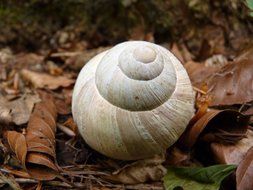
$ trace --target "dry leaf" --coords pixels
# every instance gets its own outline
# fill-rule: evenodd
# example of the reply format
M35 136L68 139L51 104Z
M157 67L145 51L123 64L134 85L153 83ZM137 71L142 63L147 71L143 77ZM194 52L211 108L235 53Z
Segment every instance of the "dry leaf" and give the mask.
M44 56L33 53L20 53L16 55L15 58L16 65L22 66L23 69L25 66L29 66L42 64L42 63L44 60Z
M54 164L56 159L55 148L56 117L57 117L56 107L55 107L53 98L48 94L41 92L40 95L42 99L42 102L36 104L33 112L30 118L27 129L25 135L14 131L8 131L6 134L8 143L12 150L16 155L18 159L30 175L32 177L38 180L51 180L55 178L57 174L58 170L57 166Z
M206 82L207 82L208 77L209 77L214 73L220 70L222 68L219 66L207 65L203 63L200 63L192 61L188 61L184 66L187 71L188 74L193 85L199 87Z
M61 87L67 87L74 83L74 80L67 78L63 76L59 76L57 77L53 76L43 73L39 73L32 71L24 69L21 72L22 77L26 80L33 84L34 87L37 88L48 88L53 90L58 88Z
M217 163L224 164L234 164L238 165L242 160L247 152L252 146L253 148L253 131L249 130L247 132L246 138L244 138L239 141L234 145L226 145L218 143L212 143L211 145L211 149L214 155L215 160Z
M240 55L235 61L228 63L221 57L216 56L214 60L208 60L203 64L198 63L191 61L185 64L185 67L194 86L200 87L203 83L207 83L210 95L211 95L213 100L210 105L213 106L221 105L225 105L242 104L253 100L253 77L252 73L253 69L253 55L252 57L253 48L252 48ZM214 63L217 59L218 64Z
M236 176L237 190L252 190L253 188L253 147L251 147L248 151L241 163L239 165L236 172Z
M77 53L71 56L67 56L69 57L66 61L66 65L68 65L71 69L75 70L79 70L93 57L98 54L111 48L111 46L106 46L108 47L101 47L94 49L88 50L82 53Z
M137 161L122 168L115 172L110 176L108 176L104 177L115 182L118 182L126 184L136 184L143 183L147 181L157 181L161 179L166 173L166 169L162 164L165 160L166 159L162 156L158 156L158 155L153 158L142 160Z
M174 166L189 166L191 164L190 161L190 153L188 152L184 152L178 148L176 147L172 147L174 148L170 148L168 152L168 155L166 159L166 164Z
M226 65L222 70L215 74L209 79L207 83L210 90L209 94L213 97L213 101L211 103L212 106L219 105L225 105L242 104L253 100L253 73L252 75L253 67L253 59L249 60L243 60Z
M78 128L76 124L73 119L73 117L68 118L66 121L65 121L63 125L69 128L73 131L74 131L74 132L77 136L78 132Z
M173 43L172 47L170 49L171 52L180 60L182 64L185 64L187 62L192 61L192 60L194 57L189 51L187 48L184 44L179 44Z
M0 97L0 123L15 123L16 125L20 125L28 122L29 118L35 103L39 102L40 100L41 99L37 96L39 95L31 94L26 94L21 97L15 100L11 101L9 101L5 98L1 96Z
M7 183L12 189L17 190L22 190L22 189L19 185L15 180L15 178L11 175L7 174L3 174L0 170L0 178L1 182Z
M56 106L57 110L57 113L60 114L65 115L71 113L71 110L70 105L68 105L66 101L58 98L56 98L55 101Z
M245 137L247 129L249 120L249 116L246 116L237 111L233 110L216 110L212 109L207 112L198 120L197 120L195 124L191 126L189 126L182 136L179 141L180 146L190 149L194 145L201 134L203 140L210 142L234 143Z

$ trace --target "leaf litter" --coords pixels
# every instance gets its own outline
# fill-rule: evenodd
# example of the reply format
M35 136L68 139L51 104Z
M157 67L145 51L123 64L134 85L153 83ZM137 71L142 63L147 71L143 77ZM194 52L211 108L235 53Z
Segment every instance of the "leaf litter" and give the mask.
M109 46L86 50L84 47L68 51L60 48L49 52L15 54L8 50L0 51L0 81L0 103L0 121L6 141L5 145L8 150L12 150L12 154L7 156L0 170L2 175L0 185L8 184L12 187L25 189L31 185L35 188L41 189L45 187L66 189L73 188L100 189L164 189L162 178L166 189L182 186L186 189L194 186L196 190L205 188L218 189L221 185L222 179L229 177L231 173L235 173L237 189L249 189L252 184L252 129L250 125L250 116L252 116L252 67L252 49L246 50L233 61L225 49L224 38L220 30L212 27L206 27L204 39L200 41L196 52L191 47L197 45L185 42L173 43L163 45L172 50L185 66L196 91L196 113L179 141L167 150L166 158L157 156L152 159L141 160L133 162L128 162L109 159L89 148L81 138L71 115L71 97L74 80L78 72L87 61L96 54L111 47ZM205 144L212 156L207 164L199 160L200 153L205 154L203 149L200 149L199 144ZM12 163L15 157L20 163ZM45 92L37 91L44 88ZM152 40L154 35L150 34ZM215 36L219 36L214 41ZM31 89L28 94L27 89Z

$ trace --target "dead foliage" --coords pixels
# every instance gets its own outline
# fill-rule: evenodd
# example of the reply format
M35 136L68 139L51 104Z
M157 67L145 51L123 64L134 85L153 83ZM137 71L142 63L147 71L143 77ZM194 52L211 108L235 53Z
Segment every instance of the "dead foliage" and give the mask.
M56 124L56 120L57 114L55 105L52 97L45 93L41 93L42 102L36 104L33 112L29 120L27 128L25 134L19 133L15 131L7 131L6 136L8 143L10 147L15 154L18 160L19 160L23 167L29 174L32 178L40 180L51 180L56 177L58 172L58 168L55 164L56 153L55 152L55 140Z

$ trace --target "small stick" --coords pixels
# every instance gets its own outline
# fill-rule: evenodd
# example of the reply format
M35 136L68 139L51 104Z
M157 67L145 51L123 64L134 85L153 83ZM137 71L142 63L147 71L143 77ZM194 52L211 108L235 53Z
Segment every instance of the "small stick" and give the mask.
M73 131L67 127L59 123L57 123L57 128L59 129L66 134L71 137L75 137L77 135L73 132L75 131Z
M206 92L194 86L193 85L193 89L198 92L205 95L208 94Z
M52 57L72 57L77 55L81 53L82 52L60 52L56 53L53 53L49 56Z

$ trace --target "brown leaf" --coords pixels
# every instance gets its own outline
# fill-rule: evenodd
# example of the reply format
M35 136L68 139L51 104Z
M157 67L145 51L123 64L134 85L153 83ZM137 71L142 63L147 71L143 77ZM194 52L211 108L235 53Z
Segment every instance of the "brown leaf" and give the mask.
M66 121L65 121L63 125L69 128L73 131L74 131L74 132L77 136L78 132L78 128L76 124L73 119L73 117L68 118Z
M239 165L236 172L236 176L237 190L252 190L253 186L253 147L251 147L248 151L241 163Z
M21 163L24 163L26 159L27 150L27 146L26 142L25 137L24 135L15 131L7 131L6 133L6 137L8 141L8 143L11 149L16 155L18 159Z
M24 69L21 72L22 77L26 80L33 84L34 87L37 88L48 88L53 90L58 88L61 87L67 87L74 83L74 80L67 78L63 76L59 76L57 77L53 76L43 73L39 73L32 71Z
M199 87L206 82L207 82L208 77L209 77L214 73L220 70L222 68L220 67L219 67L211 65L205 65L204 63L200 63L192 61L188 61L184 66L187 71L188 74L193 85Z
M249 130L247 132L246 138L244 138L239 141L234 145L226 145L219 143L212 143L211 145L211 149L214 155L215 161L219 163L220 164L234 164L238 165L242 160L247 152L252 146L253 148L253 131Z
M35 94L26 94L21 97L15 100L11 101L9 101L5 98L1 96L0 97L0 123L8 124L9 123L15 123L16 125L20 125L28 122L29 118L34 106L34 104L40 101L40 98Z
M71 113L70 105L67 104L66 101L58 98L55 100L55 102L58 114L66 115L67 114Z
M0 170L0 180L4 181L6 183L13 189L18 190L22 190L18 183L16 182L14 177L13 176L8 174L3 174Z
M173 43L171 48L170 49L171 52L180 60L182 64L185 64L187 62L192 61L192 60L194 57L189 51L185 45L183 44L179 44Z
M194 145L201 134L202 140L210 142L234 143L245 137L247 129L249 120L249 116L246 116L234 110L214 110L214 109L207 112L193 125L188 127L182 136L179 141L180 146L186 148L190 148Z
M225 105L242 104L253 100L253 73L252 75L253 67L253 59L244 60L236 61L231 64L226 65L222 70L215 74L209 79L207 83L210 90L209 94L213 97L213 101L211 103L212 106L219 105Z
M93 57L98 54L111 48L111 46L106 46L108 47L100 47L98 48L85 51L82 53L75 53L75 54L71 56L66 56L69 57L66 61L66 65L72 69L75 70L79 70Z
M33 112L30 118L27 129L25 135L12 131L7 132L7 139L9 144L11 148L15 153L18 159L30 175L32 177L38 180L50 180L54 179L57 175L58 169L55 163L56 154L55 153L55 142L56 122L56 118L57 114L55 105L53 97L41 91L40 94L42 101L36 104Z
M188 152L184 152L178 148L177 147L173 147L168 150L168 155L166 159L166 164L176 166L189 166L191 164L190 161L190 153Z
M161 165L165 160L166 159L162 156L158 156L158 155L153 158L137 161L131 164L127 165L115 172L110 176L106 176L105 178L116 182L120 182L126 184L136 184L143 183L150 180L154 181L158 181L159 180L165 175L167 170Z

